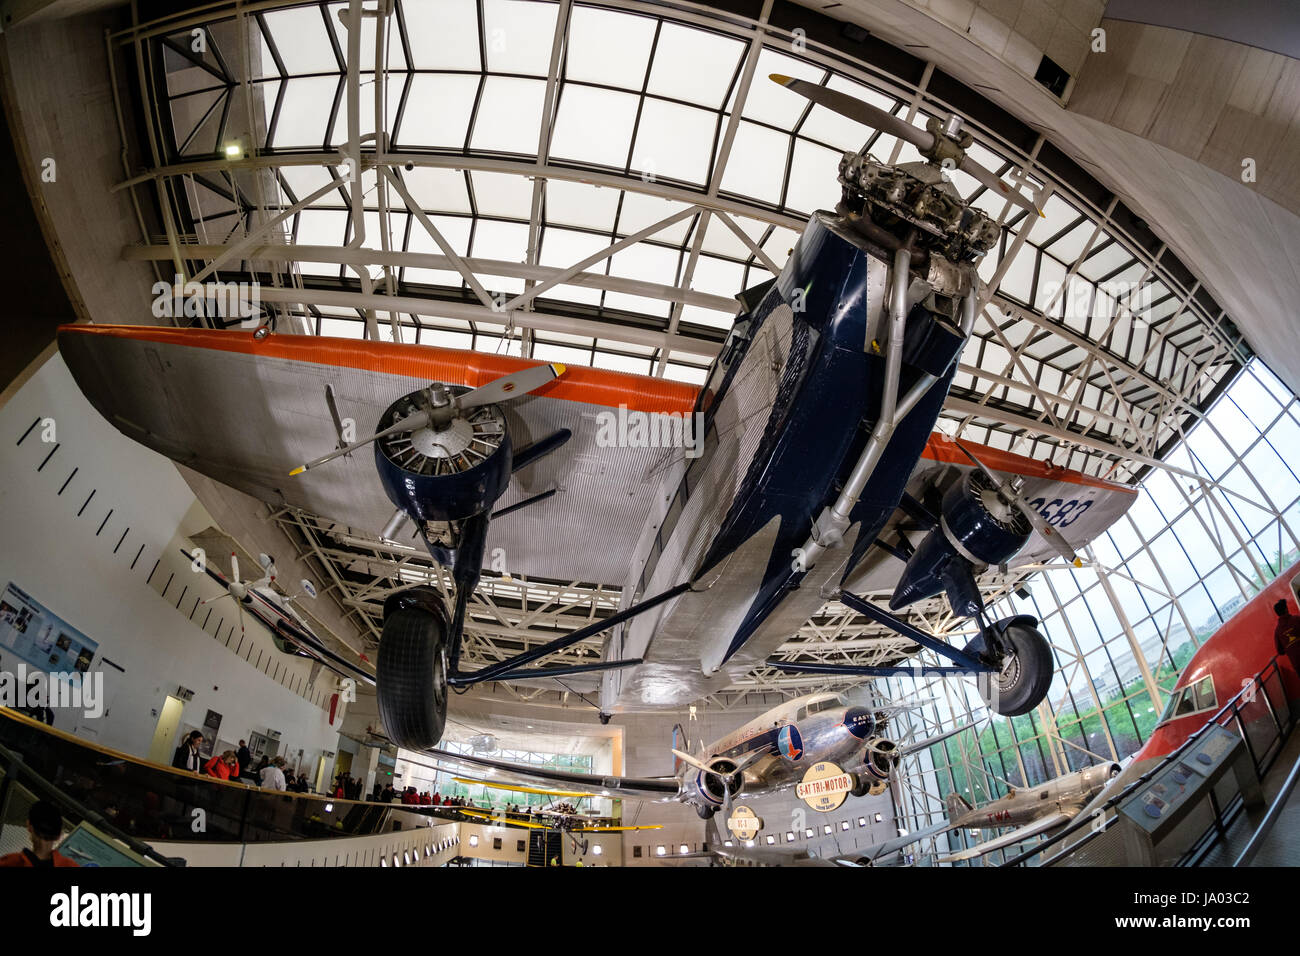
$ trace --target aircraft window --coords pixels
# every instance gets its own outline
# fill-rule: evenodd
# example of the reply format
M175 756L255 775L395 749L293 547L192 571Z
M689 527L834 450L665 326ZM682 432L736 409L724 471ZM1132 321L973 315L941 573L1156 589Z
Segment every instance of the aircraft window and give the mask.
M800 707L797 713L795 718L796 722L804 720L807 716L808 712L808 707Z
M1040 801L1046 799L1049 797L1049 791L1046 790L1039 794Z
M831 698L818 702L814 702L808 706L807 710L810 714L825 711L839 706L839 702L837 698Z
M1207 676L1194 685L1196 710L1200 711L1214 707L1216 702L1212 676Z

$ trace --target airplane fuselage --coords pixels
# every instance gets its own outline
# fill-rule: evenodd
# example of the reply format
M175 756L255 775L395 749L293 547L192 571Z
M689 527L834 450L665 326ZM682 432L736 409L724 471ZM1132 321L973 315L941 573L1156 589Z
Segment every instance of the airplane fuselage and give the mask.
M864 551L896 508L946 397L955 361L934 370L943 373L900 421L851 513L851 527L841 549L807 569L795 553L809 536L814 520L836 497L881 412L885 360L878 347L894 268L884 251L828 213L815 213L779 278L738 317L696 403L706 422L702 453L692 459L680 451L665 465L658 504L643 532L624 591L625 606L691 580L691 591L625 624L607 640L606 659L640 658L641 666L604 675L601 704L604 711L677 706L706 694L714 674L739 675L761 662L825 603L824 588L834 586ZM960 290L954 287L942 298L950 313L916 312L916 336L929 334L953 347ZM923 375L920 369L904 360L898 388L903 392Z

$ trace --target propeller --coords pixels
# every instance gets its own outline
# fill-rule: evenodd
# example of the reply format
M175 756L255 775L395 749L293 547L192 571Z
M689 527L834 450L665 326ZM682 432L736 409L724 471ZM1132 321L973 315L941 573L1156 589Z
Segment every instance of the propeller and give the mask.
M974 140L969 133L961 132L961 119L954 114L945 123L932 118L923 131L905 120L875 106L838 91L810 82L778 74L771 74L770 79L813 102L856 122L872 127L911 144L932 163L942 165L948 162L967 173L989 188L995 190L1015 204L1042 217L1044 213L1032 201L992 172L968 157L965 151Z
M1023 513L1034 529L1050 546L1076 568L1081 568L1083 563L1074 550L1056 528L1052 527L1019 493L1021 479L1017 478L1011 483L1003 483L994 472L964 446L961 442L954 439L956 445L985 475L989 479L1000 498L1007 504L1015 507Z
M418 401L423 407L386 428L366 438L338 448L291 471L290 476L296 476L336 458L346 455L379 439L398 433L410 433L428 427L440 430L466 410L516 399L532 392L554 380L566 371L566 367L556 362L523 369L496 379L480 387L458 395L453 394L440 384L432 385L418 393Z
M733 794L729 784L730 780L741 775L743 771L767 754L764 750L756 751L740 762L726 775L719 773L701 761L680 750L673 748L670 752L684 763L706 774L717 777L721 781L724 792L724 798L723 811L726 816L730 816Z

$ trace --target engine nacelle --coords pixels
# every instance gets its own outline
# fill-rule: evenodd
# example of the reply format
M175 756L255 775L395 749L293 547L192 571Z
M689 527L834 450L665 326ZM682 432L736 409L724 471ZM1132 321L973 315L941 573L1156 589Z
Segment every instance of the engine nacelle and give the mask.
M700 797L710 805L720 807L724 805L726 798L726 792L728 788L733 799L740 794L743 787L743 774L736 773L737 764L728 758L720 757L709 762L710 772L697 771L695 779L695 787Z
M430 425L386 436L374 442L376 465L384 490L393 504L419 523L459 521L488 511L509 485L513 457L504 415L497 405L472 407L449 419L445 425ZM379 432L423 408L424 389L402 396L387 409L377 425ZM448 395L470 391L460 385L445 388Z
M1024 547L1033 531L1029 521L1019 510L1001 499L989 478L979 471L972 470L948 489L942 500L939 527L931 529L911 556L890 600L890 609L896 610L946 591L955 614L972 616L981 604L972 576L974 569L1005 563Z
M878 781L885 782L889 780L894 766L897 760L897 745L894 741L880 737L875 737L867 742L864 758L866 764L865 773Z

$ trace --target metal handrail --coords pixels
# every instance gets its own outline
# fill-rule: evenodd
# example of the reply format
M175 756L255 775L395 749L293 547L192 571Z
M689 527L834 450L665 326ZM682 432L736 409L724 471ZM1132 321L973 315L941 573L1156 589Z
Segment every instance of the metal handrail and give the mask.
M0 763L5 769L5 775L0 788L0 825L9 802L10 788L16 781L39 792L41 796L59 805L66 816L71 816L90 823L124 844L136 853L153 860L163 866L176 867L187 865L185 859L164 856L151 846L125 833L101 814L87 807L68 795L27 766L17 753L0 744Z
M1277 796L1249 842L1235 861L1233 867L1249 866L1263 845L1264 840L1270 833L1300 779L1300 760L1296 761Z
M1092 826L1092 820L1114 807L1146 783L1165 767L1177 759L1206 733L1211 725L1217 725L1230 711L1239 712L1238 705L1243 697L1256 689L1267 696L1265 684L1266 675L1270 670L1280 676L1281 672L1278 666L1278 656L1274 655L1249 683L1245 685L1178 748L1163 758L1152 768L1137 778L1099 807L1086 815L1080 814L1076 820L1058 833L998 865L1003 868L1019 865L1087 826ZM1048 865L1060 857L1073 852L1109 827L1109 823L1105 823L1085 839L1044 861L1042 865ZM1290 723L1294 724L1296 718L1292 715Z

